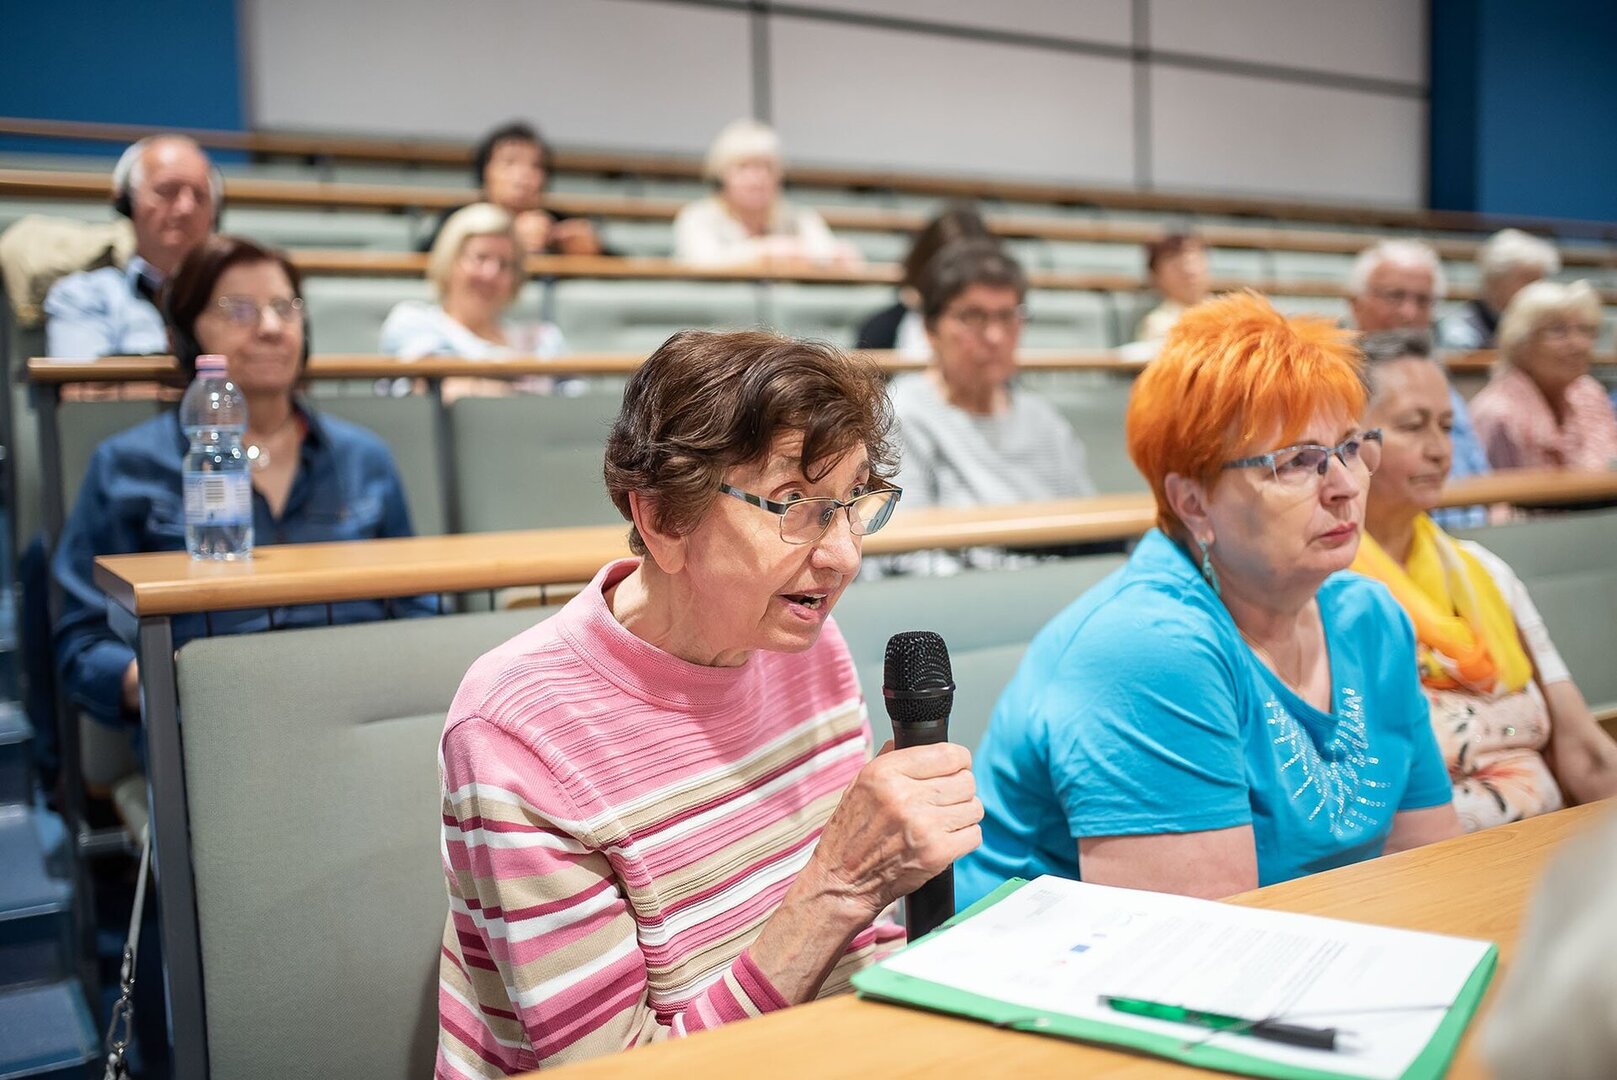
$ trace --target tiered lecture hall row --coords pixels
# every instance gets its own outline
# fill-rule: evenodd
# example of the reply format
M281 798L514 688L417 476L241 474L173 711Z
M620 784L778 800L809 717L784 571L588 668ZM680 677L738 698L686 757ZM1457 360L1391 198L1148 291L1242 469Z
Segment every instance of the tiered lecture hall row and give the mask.
M1210 241L1217 276L1276 289L1288 309L1336 312L1351 255L1381 234L1421 234L1436 243L1459 296L1471 295L1475 243L1498 222L1442 215L796 170L794 198L821 207L876 265L852 274L697 274L665 262L671 209L701 191L690 162L561 154L554 205L599 216L619 259L539 260L524 303L560 322L576 353L563 362L403 363L372 354L381 318L395 300L428 294L412 244L439 207L465 202L465 147L229 134L203 141L276 159L232 167L225 227L288 245L310 273L311 391L325 407L376 429L395 449L423 538L260 550L252 564L218 570L166 555L103 559L97 577L141 646L163 938L173 996L178 1075L420 1075L436 1033L435 976L443 914L434 751L450 696L471 659L547 613L521 603L553 604L624 547L623 528L599 486L600 448L624 375L668 332L687 325L772 325L846 342L863 313L886 304L905 233L944 196L975 195L1034 275L1028 345L1027 378L1055 400L1086 440L1102 498L1000 510L907 512L866 545L870 554L988 544L1053 545L1136 537L1152 520L1149 499L1122 450L1122 411L1133 368L1097 350L1123 342L1139 308L1142 240L1188 222ZM883 643L897 629L932 626L950 641L958 683L957 738L972 745L1030 637L1065 603L1118 564L1119 556L1086 556L1019 570L875 581L851 589L837 609L869 696L877 692ZM94 442L159 407L143 400L61 401L61 386L165 381L173 366L163 358L67 363L38 356L37 337L9 333L13 458L20 482L12 507L22 535L59 524ZM1487 529L1487 542L1521 573L1592 705L1609 717L1617 705L1612 612L1617 610L1617 511L1591 511ZM173 653L167 620L183 613L439 593L451 617L201 639ZM1425 908L1358 910L1322 884L1254 900L1512 940L1522 898L1554 825L1494 842L1529 848L1512 864L1508 912L1486 927L1455 921L1453 897ZM12 157L0 177L0 227L22 212L63 212L105 220L106 174L76 158ZM1454 486L1450 503L1579 504L1617 500L1614 477L1516 474ZM583 395L461 399L445 407L437 381L452 372L500 377L571 373L588 378ZM1617 244L1605 228L1554 221L1569 275L1617 287ZM951 1054L1033 1054L1040 1064L1130 1068L1039 1040L963 1044L910 1026L894 1045L952 1046ZM1433 876L1487 873L1489 851L1375 865L1359 888L1404 893ZM847 1001L813 1007L841 1031L866 1031L875 1007ZM372 383L403 371L421 380L421 394L377 397ZM1477 386L1489 357L1451 358L1456 379ZM73 134L124 143L145 131L78 129ZM71 971L69 943L43 965ZM329 798L288 800L289 790L322 790ZM1475 1074L1469 1049L1456 1075Z
M909 233L947 197L974 197L1034 277L1023 344L1029 348L1094 349L1122 345L1145 309L1143 243L1170 226L1191 226L1207 239L1216 287L1257 286L1290 310L1343 313L1342 289L1354 254L1378 235L1423 235L1445 259L1451 305L1476 294L1475 245L1499 222L1479 216L902 175L797 168L787 175L792 199L824 209L829 224L861 249L869 263L862 269L789 273L699 272L671 263L673 214L683 202L705 193L692 160L560 153L548 199L554 209L597 217L605 243L622 257L540 259L517 311L557 322L574 350L646 352L680 326L769 324L790 333L850 343L859 320L887 304ZM311 323L322 351L374 352L382 319L396 302L430 296L414 245L442 209L470 201L465 146L201 132L205 145L226 149L246 145L299 159L224 165L229 178L223 227L292 249L307 272ZM0 169L0 228L25 212L107 219L105 170L88 169L84 158L8 155ZM1617 248L1601 226L1545 220L1527 223L1560 238L1566 275L1617 288ZM0 121L0 135L46 131L104 139L112 150L138 132L125 127Z

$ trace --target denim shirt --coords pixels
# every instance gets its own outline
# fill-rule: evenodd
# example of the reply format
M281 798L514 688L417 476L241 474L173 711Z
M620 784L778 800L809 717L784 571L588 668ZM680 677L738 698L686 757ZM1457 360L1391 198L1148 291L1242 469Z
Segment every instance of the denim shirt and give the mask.
M47 316L46 343L49 356L84 359L110 355L139 355L168 352L168 333L157 309L139 287L143 278L146 292L154 295L162 283L162 275L139 256L130 257L126 268L111 266L70 274L57 281L48 292L43 306Z
M92 579L94 559L101 555L186 550L180 466L189 445L172 410L104 440L95 450L52 561L52 574L63 595L62 610L53 630L61 687L74 704L104 723L116 724L131 720L121 705L123 673L136 654L108 623L108 601ZM253 490L254 546L411 536L413 532L405 494L390 451L378 436L355 424L319 414L302 401L296 405L308 424L298 468L282 515L276 518L262 494ZM172 625L175 649L195 637L328 623L326 604L176 616ZM331 605L329 622L350 623L381 619L389 613L412 616L437 613L436 599L419 597L391 601L353 601Z

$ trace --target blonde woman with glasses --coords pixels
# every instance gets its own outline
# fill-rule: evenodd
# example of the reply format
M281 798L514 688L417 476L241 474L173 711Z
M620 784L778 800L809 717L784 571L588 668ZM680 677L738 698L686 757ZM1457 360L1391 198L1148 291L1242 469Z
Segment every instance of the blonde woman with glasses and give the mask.
M393 308L381 329L380 351L409 361L429 357L453 357L470 360L495 360L522 357L554 358L567 352L562 332L548 321L511 319L509 312L525 279L522 248L510 213L489 203L476 203L452 214L445 222L429 254L427 273L439 302L402 301ZM462 378L444 381L445 398L508 393L513 389L542 391L550 387L549 379L508 381Z

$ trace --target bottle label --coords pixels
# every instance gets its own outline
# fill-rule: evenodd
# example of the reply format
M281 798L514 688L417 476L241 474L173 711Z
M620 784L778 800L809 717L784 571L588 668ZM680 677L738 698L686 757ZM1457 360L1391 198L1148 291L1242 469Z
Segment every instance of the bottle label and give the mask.
M251 480L247 472L209 472L188 474L185 478L184 495L186 521L188 525L242 525L250 522L252 517Z

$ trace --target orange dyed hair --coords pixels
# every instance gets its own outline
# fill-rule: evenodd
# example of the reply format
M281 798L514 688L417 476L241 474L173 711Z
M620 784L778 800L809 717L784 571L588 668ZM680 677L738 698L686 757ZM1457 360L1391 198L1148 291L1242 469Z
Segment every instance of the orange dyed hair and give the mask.
M1245 290L1197 305L1185 311L1168 335L1159 354L1138 377L1127 408L1126 433L1129 455L1151 486L1156 499L1158 525L1171 535L1183 536L1183 527L1168 504L1165 480L1170 473L1198 479L1211 491L1226 461L1293 443L1315 413L1335 409L1357 418L1365 405L1362 360L1351 333L1320 317L1285 318L1261 295ZM1273 439L1277 425L1281 433L1271 445L1254 446L1258 439Z

